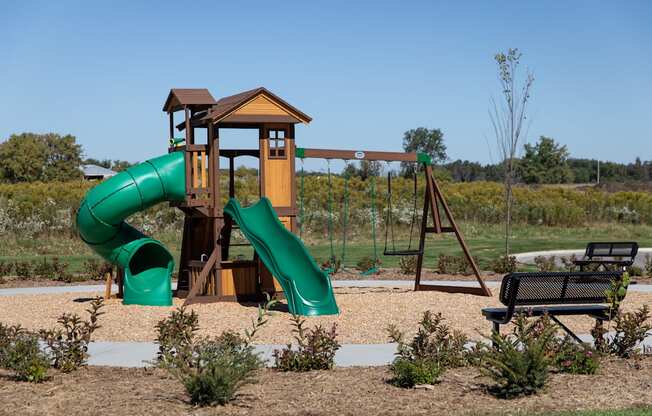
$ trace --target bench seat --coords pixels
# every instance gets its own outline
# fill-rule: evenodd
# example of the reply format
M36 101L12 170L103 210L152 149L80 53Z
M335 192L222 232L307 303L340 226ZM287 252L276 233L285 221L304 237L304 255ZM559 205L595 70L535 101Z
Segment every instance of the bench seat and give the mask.
M566 305L562 306L552 306L514 307L514 315L524 314L535 317L542 316L546 314L553 316L574 315L587 315L597 319L605 319L608 317L609 307L605 305ZM495 322L503 323L508 315L508 308L484 308L481 313L487 318L485 319Z

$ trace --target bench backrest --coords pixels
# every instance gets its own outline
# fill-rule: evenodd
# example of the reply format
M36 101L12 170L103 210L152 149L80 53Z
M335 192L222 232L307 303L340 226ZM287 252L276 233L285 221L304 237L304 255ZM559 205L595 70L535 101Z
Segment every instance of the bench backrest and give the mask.
M638 250L638 243L634 242L591 242L586 246L585 257L588 259L592 259L598 257L614 257L623 258L628 260L632 260L636 257Z
M555 272L511 273L504 277L501 285L500 300L505 306L528 305L548 305L602 303L607 303L606 292L611 286L612 281L621 277L622 272L617 271L613 272Z

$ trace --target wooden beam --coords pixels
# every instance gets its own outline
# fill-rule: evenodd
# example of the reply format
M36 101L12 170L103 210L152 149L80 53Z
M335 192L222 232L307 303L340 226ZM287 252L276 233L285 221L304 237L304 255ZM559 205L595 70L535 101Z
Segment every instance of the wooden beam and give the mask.
M214 269L214 267L221 256L220 248L215 246L209 258L202 269L196 281L192 286L184 302L184 306L188 304L191 299L197 296L201 289L204 285L208 276Z
M417 162L417 153L411 152L393 152L371 151L340 150L330 149L313 149L303 148L297 153L301 156L302 151L302 158L318 158L333 159L356 160L383 161L394 161Z

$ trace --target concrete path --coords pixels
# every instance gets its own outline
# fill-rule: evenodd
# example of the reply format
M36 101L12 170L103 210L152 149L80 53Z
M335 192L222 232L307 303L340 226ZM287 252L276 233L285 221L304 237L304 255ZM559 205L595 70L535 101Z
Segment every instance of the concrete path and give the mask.
M585 249L575 249L571 250L554 250L530 252L520 253L514 254L518 262L528 264L534 264L534 258L538 256L544 256L548 257L553 256L557 257L557 261L558 265L562 265L559 258L574 255L578 258L584 256ZM639 248L634 264L640 267L644 267L646 259L646 255L652 256L652 248Z

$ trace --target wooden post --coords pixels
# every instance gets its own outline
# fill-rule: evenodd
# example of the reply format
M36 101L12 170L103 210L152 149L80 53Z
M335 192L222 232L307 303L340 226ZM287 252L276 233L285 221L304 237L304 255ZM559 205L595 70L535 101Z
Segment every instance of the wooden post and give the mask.
M113 279L113 275L112 271L113 270L109 271L105 274L105 289L104 300L107 300L111 298L111 294Z
M174 137L174 114L171 110L169 113L169 137L171 141Z
M186 199L189 203L191 196L190 188L191 190L191 177L192 173L190 151L188 150L188 146L190 143L190 119L188 107L184 105L185 123L185 128L186 150L184 151L185 165L185 177Z

